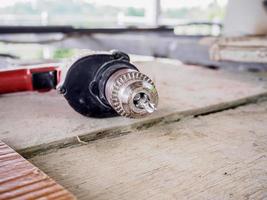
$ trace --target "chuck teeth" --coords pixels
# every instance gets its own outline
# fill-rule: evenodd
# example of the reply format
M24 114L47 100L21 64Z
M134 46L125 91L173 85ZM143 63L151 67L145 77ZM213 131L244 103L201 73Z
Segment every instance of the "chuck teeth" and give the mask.
M154 86L154 84L150 78L143 74L137 71L132 71L123 74L116 78L113 88L111 102L112 106L116 112L122 116L129 117L133 117L131 114L124 110L124 109L119 98L119 92L123 85L124 87L128 82L133 81L143 81L148 83Z

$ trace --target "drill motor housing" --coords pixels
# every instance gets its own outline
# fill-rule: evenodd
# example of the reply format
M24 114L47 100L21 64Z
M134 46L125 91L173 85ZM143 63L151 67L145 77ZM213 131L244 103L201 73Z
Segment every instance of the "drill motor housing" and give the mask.
M156 108L158 101L158 97L157 92L153 83L146 75L140 73L138 69L134 65L130 63L130 59L128 55L119 51L113 51L109 53L96 53L83 56L77 59L69 65L65 76L58 88L60 92L64 95L69 104L74 110L83 115L90 117L95 117L99 118L116 116L120 115L133 118L137 118L145 116L153 112Z

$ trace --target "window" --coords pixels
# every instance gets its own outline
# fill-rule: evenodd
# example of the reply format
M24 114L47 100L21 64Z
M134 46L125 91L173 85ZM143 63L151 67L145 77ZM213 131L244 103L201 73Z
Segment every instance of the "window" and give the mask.
M0 25L71 25L75 27L97 28L106 27L114 27L140 26L147 27L145 26L167 25L174 26L178 24L182 24L194 21L214 21L219 22L222 20L224 13L224 8L227 0L160 0L114 0L110 1L104 0L66 0L62 1L48 0L1 0L0 9Z

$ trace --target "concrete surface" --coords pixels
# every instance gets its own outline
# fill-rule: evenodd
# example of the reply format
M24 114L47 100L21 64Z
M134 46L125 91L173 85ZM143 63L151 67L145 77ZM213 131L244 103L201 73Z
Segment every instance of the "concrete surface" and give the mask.
M176 121L186 116L200 114L232 107L254 101L261 97L267 96L266 80L253 74L236 74L202 68L198 66L187 66L183 65L179 62L166 59L160 59L152 61L139 61L135 63L141 71L149 75L154 81L158 89L160 99L158 111L150 117L138 120L128 119L121 117L106 119L97 119L84 117L72 110L63 97L55 92L36 94L38 93L20 93L0 96L0 139L17 150L21 150L21 152L30 152L43 150L61 146L61 147L70 145L78 141L76 136L81 136L82 139L88 141L116 132L124 133L135 128L140 129L147 126L151 126L156 123Z
M46 154L33 157L31 161L76 195L78 199L97 199L101 200L124 199L154 199L217 199L267 199L267 101L205 116L185 119L181 121L167 125L153 127L144 131L133 132L123 136L106 138L92 142L86 145L68 147Z

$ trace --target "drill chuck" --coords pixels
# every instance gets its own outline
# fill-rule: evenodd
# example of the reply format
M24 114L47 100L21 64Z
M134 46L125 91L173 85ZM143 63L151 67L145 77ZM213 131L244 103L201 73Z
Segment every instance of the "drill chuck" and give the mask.
M105 91L105 95L109 103L114 109L117 113L123 116L128 117L136 118L144 116L154 112L156 108L158 101L158 97L157 92L153 83L151 79L145 75L135 70L127 69L121 69L113 74L108 80L106 86Z
M104 53L84 54L67 66L66 74L60 85L59 89L72 107L78 112L86 116L99 117L109 117L119 115L132 118L138 118L146 116L152 113L156 110L158 103L158 94L154 84L150 78L144 74L140 73L138 69L132 64L130 62L129 56L122 52L114 51L110 53Z

